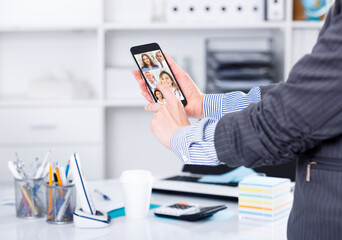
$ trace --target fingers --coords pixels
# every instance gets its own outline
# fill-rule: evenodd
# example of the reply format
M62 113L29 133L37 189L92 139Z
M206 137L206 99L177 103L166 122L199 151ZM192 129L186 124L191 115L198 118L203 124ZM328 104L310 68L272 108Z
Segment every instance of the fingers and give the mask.
M182 70L182 69L178 67L178 66L171 58L167 53L164 53L166 60L170 66L171 69L174 74L177 74L181 72Z
M142 96L150 102L152 103L153 102L151 97L149 93L145 92L142 92Z
M132 70L132 74L133 74L137 81L143 81L142 77L140 73L140 71L136 70Z
M149 112L156 112L160 110L162 106L162 104L156 103L152 103L150 104L146 106L145 105L145 110Z
M178 100L174 93L173 93L171 89L163 84L159 83L157 86L158 88L162 93L167 103L168 102L175 102L173 101Z
M137 81L142 92L142 94L145 98L148 101L152 103L153 101L153 99L152 98L148 92L145 82L142 77L140 73L140 71L136 70L132 70L132 73Z
M139 71L137 70L132 70L132 72L136 80L137 80L140 87L142 91L146 90L146 85Z

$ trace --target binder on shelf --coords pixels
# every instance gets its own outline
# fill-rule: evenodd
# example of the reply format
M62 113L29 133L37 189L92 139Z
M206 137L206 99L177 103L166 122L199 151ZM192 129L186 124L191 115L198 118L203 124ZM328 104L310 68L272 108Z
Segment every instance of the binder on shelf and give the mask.
M268 21L280 21L285 19L285 0L265 0L266 8L265 15L266 13L265 19Z
M166 18L168 22L183 22L185 17L186 6L183 0L167 0L166 5Z
M242 21L251 22L259 21L260 22L264 21L265 9L265 4L263 0L251 0L247 1L237 0L230 1L224 0L166 0L166 9L167 21L172 22L185 22L189 23L194 22L207 22L223 24L224 23L230 23L235 24Z

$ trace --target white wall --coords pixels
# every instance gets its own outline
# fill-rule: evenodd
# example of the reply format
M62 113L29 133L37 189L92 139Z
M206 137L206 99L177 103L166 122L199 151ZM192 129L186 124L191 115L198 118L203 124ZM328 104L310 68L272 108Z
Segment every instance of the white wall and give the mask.
M150 130L149 124L152 114L144 111L143 107L121 108L120 107L107 110L107 125L106 136L107 144L107 159L106 178L118 177L122 171L129 169L146 169L151 171L155 175L167 175L176 173L180 171L182 167L181 163L177 158L175 154L162 146L153 136Z

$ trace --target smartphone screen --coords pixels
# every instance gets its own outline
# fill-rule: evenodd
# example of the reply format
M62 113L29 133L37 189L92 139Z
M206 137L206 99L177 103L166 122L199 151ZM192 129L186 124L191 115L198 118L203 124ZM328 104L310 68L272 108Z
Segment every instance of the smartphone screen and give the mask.
M162 104L167 103L161 91L157 88L157 84L161 83L169 87L170 89L175 95L183 104L185 106L187 102L181 89L179 85L166 60L162 51L157 43L153 43L149 44L137 46L131 48L131 52L140 71L145 81L149 91L154 101Z

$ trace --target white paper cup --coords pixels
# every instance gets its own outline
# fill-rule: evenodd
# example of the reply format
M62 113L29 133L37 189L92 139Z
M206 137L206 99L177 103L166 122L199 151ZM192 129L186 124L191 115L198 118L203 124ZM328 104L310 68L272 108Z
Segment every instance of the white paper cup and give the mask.
M148 215L152 190L152 186L154 179L152 176L151 172L144 170L129 170L123 172L120 178L120 182L121 182L124 194L125 210L125 214L127 218L132 219L139 219L144 218Z

